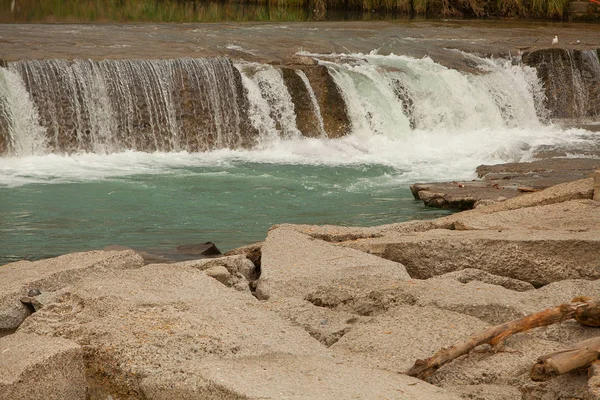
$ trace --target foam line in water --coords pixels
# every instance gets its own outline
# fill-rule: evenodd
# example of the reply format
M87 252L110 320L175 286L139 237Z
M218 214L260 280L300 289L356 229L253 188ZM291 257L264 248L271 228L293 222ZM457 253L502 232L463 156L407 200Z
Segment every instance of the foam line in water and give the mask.
M594 137L589 131L575 129L565 130L553 126L534 129L474 130L461 133L445 132L416 131L415 135L399 139L378 135L367 138L354 135L338 139L318 139L300 138L273 142L261 149L249 150L236 150L224 149L201 153L175 152L160 152L150 153L130 151L105 155L99 154L84 154L68 156L50 154L42 156L14 157L0 158L0 186L19 186L31 183L59 183L102 180L134 175L175 174L190 173L189 168L208 167L226 171L231 167L251 163L315 165L336 167L341 166L379 165L393 168L395 172L390 179L396 183L429 180L465 179L474 178L474 170L478 165L506 162L529 161L536 148L542 145L566 146L570 143L585 143Z

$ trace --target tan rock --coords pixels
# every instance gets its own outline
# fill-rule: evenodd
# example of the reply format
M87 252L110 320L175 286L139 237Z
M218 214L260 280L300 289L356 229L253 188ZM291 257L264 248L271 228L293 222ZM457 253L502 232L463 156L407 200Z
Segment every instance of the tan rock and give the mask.
M283 226L270 230L262 250L261 278L257 281L256 293L261 299L290 297L303 298L309 293L320 286L329 287L341 284L350 284L366 287L375 287L389 280L402 280L410 278L403 266L399 263L387 260L359 251L335 245L312 237L297 231L291 227Z
M139 268L143 263L142 258L132 251L92 251L90 252L68 254L56 258L41 260L33 262L23 261L0 266L0 324L0 330L17 328L30 313L29 309L20 302L20 298L27 295L29 289L37 289L42 292L58 290L80 279L92 270Z
M330 346L337 341L345 334L355 327L359 322L367 320L365 318L354 314L342 311L335 311L328 308L316 306L305 300L293 298L285 298L272 301L261 302L261 304L264 308L276 313L292 323L303 328L313 337L318 340L326 346Z
M71 341L55 337L48 337L26 334L18 332L0 339L0 399L33 399L38 398L51 400L78 399L86 399L86 381L84 371L83 352L80 346Z
M594 179L593 183L594 187L594 193L593 200L598 201L600 201L600 170L597 170L594 174Z
M423 279L467 268L474 268L486 271L492 274L526 281L538 286L565 279L600 279L600 264L597 256L600 252L600 235L596 232L576 232L541 230L526 230L494 231L490 230L472 231L431 230L396 237L387 244L383 257L404 264L411 277Z
M27 333L68 338L86 347L86 367L91 379L96 379L96 393L101 393L104 399L109 395L118 398L133 395L137 398L160 398L158 394L167 392L168 386L160 386L161 382L169 385L176 381L181 383L181 398L196 398L194 393L201 390L210 390L211 383L195 372L199 363L210 360L229 359L278 353L297 355L327 355L327 349L300 327L293 326L274 313L264 309L252 295L230 289L196 268L180 264L149 265L133 270L105 270L90 271L85 278L56 293L55 297L25 321L19 330ZM145 395L146 386L141 385L142 378L150 380L156 397Z
M405 306L400 306L355 327L330 348L335 351L344 354L361 355L370 365L388 370L402 373L408 370L416 360L429 357L442 347L446 347L465 339L475 332L486 329L489 325L479 319L461 314L433 307Z
M207 363L200 367L200 373L216 385L224 389L239 395L244 399L304 399L308 400L371 399L458 400L460 397L423 381L400 374L384 371L367 366L361 366L326 357L304 356L292 356L284 354L272 354L261 357L251 357L232 360L223 360Z

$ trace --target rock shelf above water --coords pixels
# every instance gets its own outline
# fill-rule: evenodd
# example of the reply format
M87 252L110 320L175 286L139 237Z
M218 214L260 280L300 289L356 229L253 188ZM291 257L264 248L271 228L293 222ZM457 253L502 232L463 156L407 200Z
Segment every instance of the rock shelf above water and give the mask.
M416 183L410 186L415 199L423 201L426 206L463 210L474 208L480 205L499 202L528 193L539 191L563 183L591 177L600 166L600 159L588 158L553 158L525 163L509 163L490 166L486 165L479 166L476 171L480 180L427 183Z

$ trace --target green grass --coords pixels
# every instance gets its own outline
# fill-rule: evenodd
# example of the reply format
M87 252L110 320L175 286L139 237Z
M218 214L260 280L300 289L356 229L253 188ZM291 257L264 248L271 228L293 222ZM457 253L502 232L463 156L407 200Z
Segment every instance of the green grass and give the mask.
M11 0L0 0L0 22L132 22L141 21L164 22L207 22L230 21L301 21L313 19L327 19L327 14L336 15L345 11L352 11L355 19L372 19L374 11L386 17L421 16L436 18L463 18L502 17L564 19L567 15L569 0L530 0L526 2L522 0L341 0L225 0L218 1L147 0L16 0L14 11L11 11Z

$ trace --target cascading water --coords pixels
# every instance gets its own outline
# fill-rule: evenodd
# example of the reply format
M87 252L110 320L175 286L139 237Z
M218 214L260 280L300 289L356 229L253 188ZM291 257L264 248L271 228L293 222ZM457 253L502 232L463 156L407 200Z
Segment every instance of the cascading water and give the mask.
M375 54L311 55L320 65L270 65L221 59L69 61L59 60L13 62L0 70L0 215L5 252L0 254L0 264L25 257L37 258L117 244L142 247L172 248L180 244L212 240L223 250L262 239L269 226L282 222L368 226L439 215L445 212L426 210L412 199L408 182L472 178L477 164L530 160L537 147L586 143L592 133L548 124L548 84L537 76L534 68L507 60L482 58L454 51L453 56L467 59L474 69L460 72L425 58ZM582 80L600 73L595 52L575 57L586 65ZM600 95L598 88L586 92L588 102Z
M39 113L39 124L45 129L46 145L49 152L77 152L110 153L131 149L145 151L199 151L225 147L236 148L253 144L252 131L245 120L245 99L239 77L229 60L221 58L205 59L91 61L87 60L51 60L14 62L1 72L6 80L16 73L20 75L35 106L26 111ZM13 127L8 130L10 154L27 155L27 151L14 145L23 133ZM11 102L10 93L6 93L2 102Z

